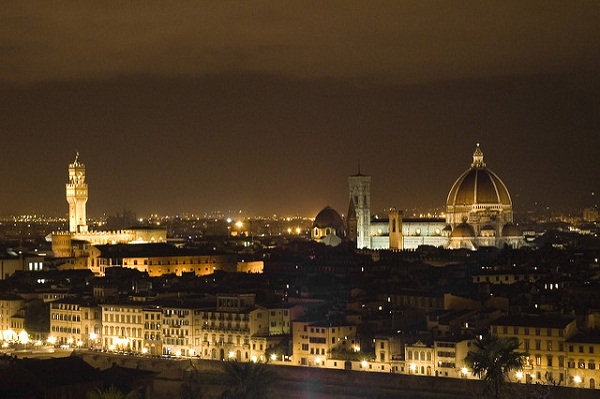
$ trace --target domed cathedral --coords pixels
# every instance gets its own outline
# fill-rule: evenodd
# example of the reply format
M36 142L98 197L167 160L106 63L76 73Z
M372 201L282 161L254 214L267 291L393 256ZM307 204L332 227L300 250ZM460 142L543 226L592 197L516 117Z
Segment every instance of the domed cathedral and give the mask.
M513 223L513 212L512 201L508 189L502 180L485 165L483 152L478 143L472 157L471 167L458 177L449 192L446 203L446 222L451 236L447 247L452 249L463 248L476 249L481 246L494 246L501 247L506 244L516 247L523 245L523 239L522 232Z

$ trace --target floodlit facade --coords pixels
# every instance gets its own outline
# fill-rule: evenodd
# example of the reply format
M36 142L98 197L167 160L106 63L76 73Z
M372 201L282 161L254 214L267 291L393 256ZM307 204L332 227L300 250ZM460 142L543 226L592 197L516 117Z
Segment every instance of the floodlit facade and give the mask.
M107 231L89 231L87 223L86 206L88 199L88 186L86 180L86 167L79 159L79 153L77 152L74 162L69 164L68 171L69 178L66 187L66 198L69 205L69 231L51 233L47 238L52 244L52 250L55 257L62 258L74 257L73 245L77 241L85 242L89 245L96 245L126 243L166 242L166 229L158 228L134 228L125 230Z
M77 152L76 157L73 163L69 164L69 180L66 186L66 198L69 205L69 232L74 233L82 233L87 232L86 205L88 198L88 187L85 181L85 165L79 161L79 152Z
M315 366L325 366L327 363L336 358L336 353L351 352L356 352L360 350L360 343L356 334L357 330L357 326L353 325L326 325L322 323L308 322L297 321L293 323L293 362L298 365Z
M141 353L144 346L144 316L143 311L144 307L144 303L125 302L117 302L109 304L102 304L102 347L107 350L116 351Z
M539 316L506 316L494 321L490 327L491 333L500 337L518 337L520 344L520 350L529 353L524 370L519 374L515 373L510 377L514 381L549 383L560 382L569 385L570 381L570 374L573 370L573 365L568 364L567 340L573 337L577 332L575 320L571 318Z
M9 293L2 293L0 296L0 339L9 341L16 339L16 335L21 331L16 331L12 329L12 317L18 313L23 306L25 302L23 298L17 295Z
M95 302L73 298L64 298L49 303L50 309L50 331L49 340L59 345L67 345L75 347L93 348L98 347L102 328L101 309Z

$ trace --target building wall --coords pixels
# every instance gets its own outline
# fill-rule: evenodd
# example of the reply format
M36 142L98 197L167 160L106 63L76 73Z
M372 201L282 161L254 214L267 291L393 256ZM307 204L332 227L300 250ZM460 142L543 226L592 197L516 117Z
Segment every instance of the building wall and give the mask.
M10 295L2 295L0 298L0 334L5 338L9 337L10 333L6 334L7 330L11 330L11 320L12 316L16 314L22 308L24 304L24 299L16 296ZM18 335L19 331L12 331Z
M56 343L60 345L68 345L84 347L86 348L94 346L98 343L102 331L101 308L94 306L83 306L79 304L70 302L59 301L50 302L50 337L56 338Z

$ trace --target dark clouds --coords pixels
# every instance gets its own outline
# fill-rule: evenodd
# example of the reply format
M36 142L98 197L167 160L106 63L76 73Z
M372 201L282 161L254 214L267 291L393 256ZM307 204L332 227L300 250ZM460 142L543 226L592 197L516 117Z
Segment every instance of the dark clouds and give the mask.
M442 207L453 180L468 166L475 143L481 141L488 165L506 181L518 210L541 204L568 208L592 205L591 191L600 192L600 165L597 161L600 144L600 88L598 76L600 2L461 2L460 8L450 2L235 2L129 2L11 3L0 9L0 131L4 153L0 159L0 212L67 212L64 190L67 166L78 148L88 168L90 214L113 213L126 207L139 212L203 212L218 209L242 209L264 215L273 213L313 215L328 203L343 212L347 204L347 175L355 172L358 159L373 178L373 209Z
M394 1L383 2L313 1L124 2L120 1L46 2L35 1L6 3L0 12L0 35L3 52L0 62L0 78L12 81L101 78L135 74L190 77L223 72L270 74L299 77L364 78L391 80L400 83L518 74L559 72L598 64L600 43L600 5L595 1L506 1L502 2Z

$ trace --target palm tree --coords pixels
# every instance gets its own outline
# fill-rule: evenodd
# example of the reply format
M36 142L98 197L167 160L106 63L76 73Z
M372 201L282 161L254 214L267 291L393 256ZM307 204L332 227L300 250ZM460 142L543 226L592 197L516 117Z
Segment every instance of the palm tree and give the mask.
M224 399L266 399L271 397L272 385L276 381L277 377L276 373L268 366L263 363L257 363L251 362L241 363L234 361L225 363L226 383L228 387L219 398Z
M137 399L140 397L135 390L125 394L113 385L111 385L108 389L102 390L98 388L94 390L87 393L87 399Z
M519 344L518 338L512 337L499 338L498 336L492 335L475 343L477 350L473 352L469 352L465 360L466 364L472 369L473 374L487 382L486 386L487 390L491 392L493 398L500 399L502 389L510 371L523 369L524 363L524 357L529 355L524 352L518 352Z

